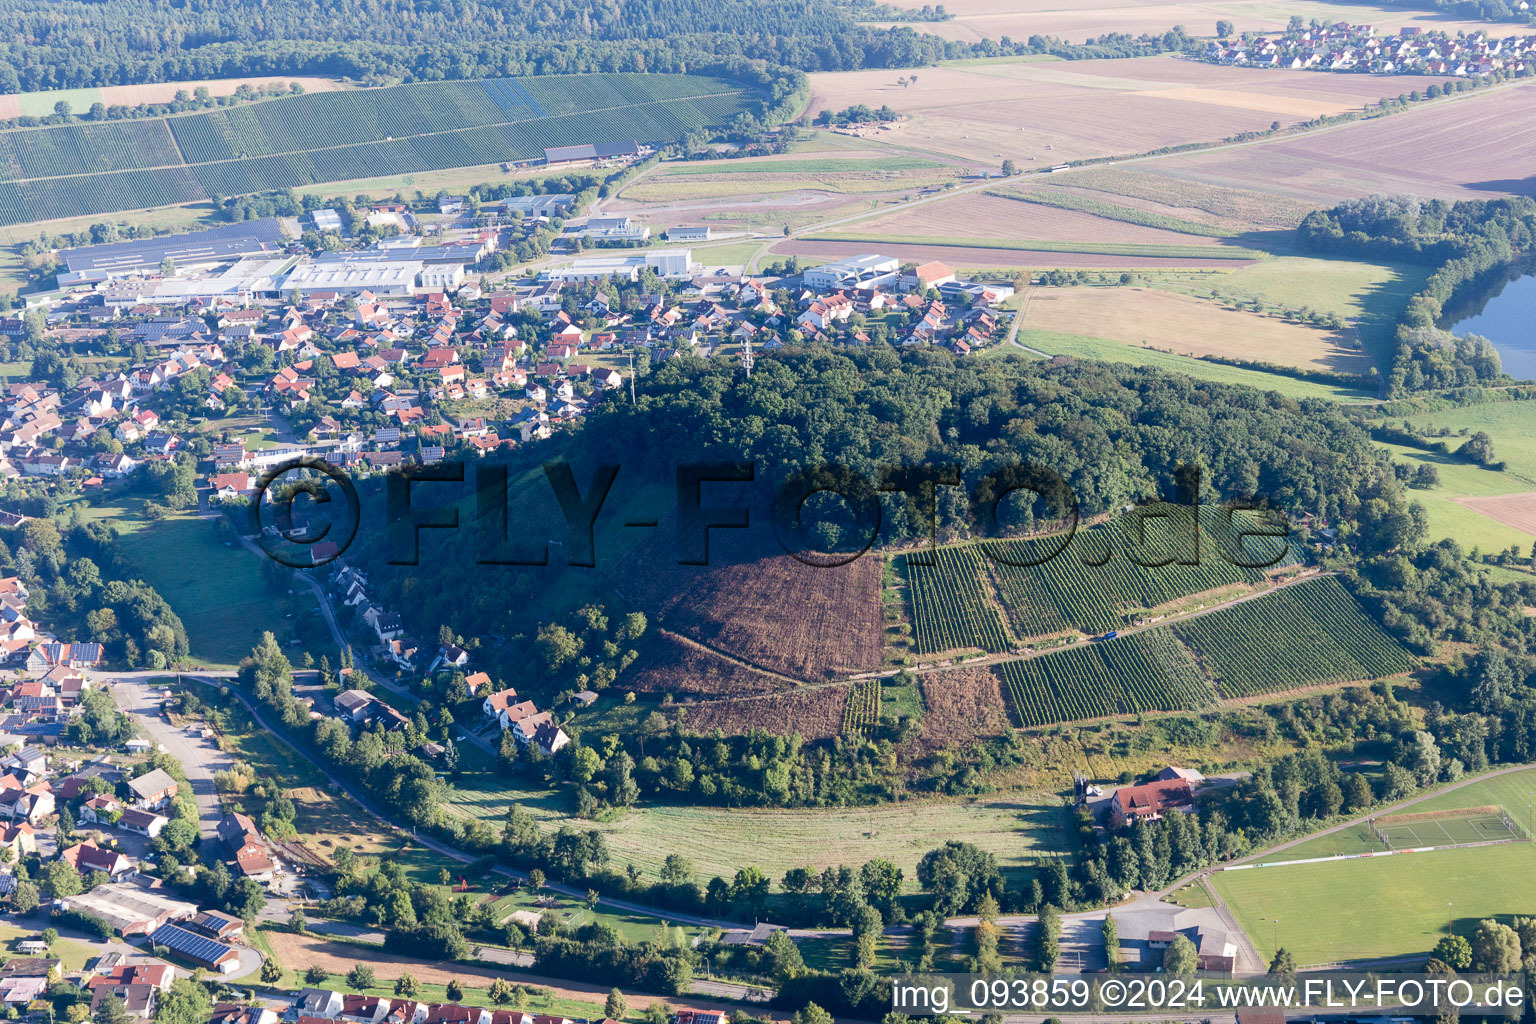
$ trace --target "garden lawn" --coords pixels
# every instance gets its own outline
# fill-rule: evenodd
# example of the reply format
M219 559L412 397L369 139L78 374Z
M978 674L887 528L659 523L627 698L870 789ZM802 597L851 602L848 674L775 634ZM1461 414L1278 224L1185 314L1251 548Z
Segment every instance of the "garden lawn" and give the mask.
M253 648L263 631L270 631L286 646L296 639L296 627L305 615L319 615L306 587L297 601L269 588L260 557L239 545L227 546L219 540L211 521L177 517L156 522L143 522L123 534L119 542L125 555L141 570L142 578L166 599L184 622L190 641L192 662L207 667L233 667Z

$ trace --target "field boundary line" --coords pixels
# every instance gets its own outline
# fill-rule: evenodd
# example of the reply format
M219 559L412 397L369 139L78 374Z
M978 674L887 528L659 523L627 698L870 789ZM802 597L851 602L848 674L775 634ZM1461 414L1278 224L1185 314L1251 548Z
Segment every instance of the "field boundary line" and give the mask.
M1392 850L1374 851L1281 861L1252 863L1227 866L1216 866L1211 873L1344 861L1379 858L1408 854L1438 852L1530 842L1531 840L1523 838L1510 838L1466 843L1457 843L1435 846L1421 846Z

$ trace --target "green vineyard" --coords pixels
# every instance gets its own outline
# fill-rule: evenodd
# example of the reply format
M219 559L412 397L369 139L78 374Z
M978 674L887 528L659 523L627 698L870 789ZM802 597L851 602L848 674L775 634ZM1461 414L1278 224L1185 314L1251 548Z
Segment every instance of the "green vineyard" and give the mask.
M878 720L881 691L881 681L877 678L857 682L850 688L842 719L841 733L846 736L857 736L862 734L865 729L876 724Z
M1173 626L1175 634L1194 651L1224 698L1239 698L1272 693L1308 685L1379 678L1408 671L1416 664L1408 652L1365 613L1336 577L1327 577L1290 586L1262 598L1246 602Z
M145 120L76 124L0 132L0 225L182 203L320 183L537 159L546 147L632 141L651 145L673 141L698 128L722 124L751 107L756 97L741 85L710 76L614 73L420 84L299 95L217 110Z
M1091 643L999 665L1003 688L1017 724L1027 728L1062 722L1152 711L1194 710L1213 706L1217 697L1185 650L1167 629L1155 629L1108 641Z
M1006 651L1012 646L999 612L985 592L983 559L974 546L941 547L933 557L927 551L900 557L907 578L913 625L914 652L921 655L976 647L991 654ZM936 564L924 564L931 556Z
M1030 638L1071 631L1099 633L1128 624L1144 612L1190 596L1237 585L1262 583L1272 570L1295 564L1296 558L1283 541L1252 537L1242 540L1240 534L1255 527L1251 515L1239 512L1231 518L1221 508L1201 507L1198 547L1178 556L1193 563L1146 567L1128 557L1134 551L1141 562L1156 563L1176 552L1157 531L1169 531L1165 520L1154 520L1144 541L1134 535L1136 521L1128 516L1079 530L1063 550L1051 557L1061 538L990 541L940 550L938 566L908 572L917 654L972 647L994 652L1006 649L1004 637ZM1004 625L996 608L982 596L989 585L1007 619ZM1275 562L1268 568L1243 567L1234 562Z

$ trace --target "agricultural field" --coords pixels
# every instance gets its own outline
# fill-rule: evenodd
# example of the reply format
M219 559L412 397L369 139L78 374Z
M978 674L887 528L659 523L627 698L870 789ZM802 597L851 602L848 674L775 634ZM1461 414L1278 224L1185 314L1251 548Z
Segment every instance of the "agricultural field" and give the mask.
M192 662L207 667L233 667L254 647L263 631L272 631L283 644L297 644L296 623L307 620L323 631L307 586L298 595L274 594L263 571L264 559L238 546L228 547L217 538L212 523L200 519L175 517L151 523L124 508L108 505L87 511L91 519L111 521L121 532L120 546L144 579L163 596L182 619L192 644Z
M1272 391L1296 399L1310 398L1353 402L1370 401L1376 397L1375 391L1300 379L1285 375L1227 365L1167 352L1128 345L1106 339L1055 332L1020 329L1017 339L1020 343L1050 355L1060 355L1153 367L1211 382L1242 385L1264 391Z
M1078 531L1057 555L1061 535L1026 540L999 540L940 548L936 567L905 561L917 653L974 648L996 653L1012 647L1009 637L1026 638L1069 632L1098 633L1140 620L1147 612L1198 594L1226 589L1239 593L1264 584L1270 573L1294 564L1294 556L1277 541L1254 538L1238 542L1222 510L1208 506L1202 511L1198 557L1171 530L1175 519L1147 518L1145 545L1133 539L1134 524L1127 517ZM1144 562L1199 557L1198 564L1145 566L1132 560L1132 555ZM1247 568L1233 564L1241 549L1240 561L1274 562L1266 568Z
M919 655L970 649L999 654L1014 645L997 607L987 592L986 569L982 556L972 544L939 548L936 553L922 552L901 556L898 560L907 580L915 651Z
M671 693L679 697L692 696L703 698L757 696L793 688L794 683L785 677L758 671L714 653L670 632L658 631L648 642L647 648L626 677L625 687L639 693Z
M844 708L840 735L855 739L863 735L865 730L877 724L880 712L882 687L880 679L874 678L856 682L850 687Z
M1334 331L1225 307L1206 300L1161 290L1136 287L1034 287L1028 292L1022 320L1024 328L1108 339L1120 343L1196 357L1208 356L1289 366L1308 371L1365 375L1373 369L1372 359L1355 344L1350 330Z
M1295 584L1267 595L1173 625L1176 636L1194 651L1202 667L1214 678L1220 696L1229 699L1271 694L1309 685L1374 679L1404 673L1415 665L1413 657L1363 611L1335 576Z
M0 96L0 119L11 119L21 116L52 116L59 101L68 102L74 115L84 114L94 103L101 102L108 106L171 103L179 91L190 95L204 87L212 97L232 96L242 84L257 90L273 84L287 87L298 83L306 93L330 91L345 88L340 82L320 77L289 77L255 76L257 77L150 83L59 90L48 90Z
M938 238L961 231L976 238L1000 241L1026 240L1088 242L1113 242L1147 245L1188 246L1200 242L1186 233L1150 226L1118 222L1089 212L1018 201L1021 195L1056 191L1040 189L1025 194L978 192L940 199L883 216L864 219L856 224L859 235ZM1206 244L1217 245L1212 238Z
M1451 538L1468 550L1477 548L1485 552L1502 551L1513 545L1525 553L1536 539L1536 522L1531 521L1528 496L1536 486L1525 474L1511 468L1501 472L1474 465L1426 449L1386 443L1383 447L1398 461L1413 469L1426 464L1434 467L1440 482L1434 487L1412 489L1413 498L1425 507L1431 539ZM1526 460L1517 427L1511 443L1501 445L1495 439L1495 450L1501 459L1508 450L1520 465ZM1453 437L1444 439L1453 449L1460 443ZM1519 403L1527 409L1532 403Z
M1267 193L1318 207L1373 193L1403 193L1452 199L1487 198L1490 193L1524 194L1532 161L1536 159L1536 139L1529 133L1510 134L1507 126L1529 109L1533 90L1531 83L1522 81L1415 107L1403 113L1348 125L1322 133L1260 145L1171 157L1156 162L1157 173L1194 182ZM1397 91L1422 88L1428 79L1417 77Z
M925 748L932 749L967 743L978 737L1006 734L1010 725L997 674L991 669L983 667L967 667L925 673L918 677L926 710L918 738Z
M974 236L955 237L884 234L866 230L868 226L861 223L856 231L834 230L808 236L807 241L835 241L860 243L866 246L899 247L937 247L960 246L978 250L1025 251L1049 260L1048 254L1087 254L1101 257L1100 263L1118 263L1116 257L1138 260L1153 259L1181 265L1197 265L1230 261L1252 261L1262 259L1266 254L1259 250L1242 247L1192 243L1186 236L1174 235L1179 241L1152 243L1105 241L998 239Z
M980 162L995 168L1009 158L1025 170L1086 158L1144 152L1168 146L1219 139L1241 132L1267 130L1276 119L1285 125L1359 108L1363 104L1423 86L1423 79L1394 76L1321 75L1304 72L1251 70L1178 60L1170 56L1126 60L962 62L924 69L904 87L896 79L909 77L887 69L813 74L811 114L852 104L889 105L906 115L877 139L893 147ZM950 22L923 24L923 31L940 30ZM1220 16L1212 14L1184 21L1186 25Z
M378 89L322 92L157 119L0 131L0 224L193 202L263 190L536 158L544 147L631 139L648 143L671 141L693 129L723 122L750 105L753 96L738 85L711 77L616 74L426 83Z
M747 196L769 196L786 193L821 192L851 196L861 196L939 187L957 179L957 169L934 160L906 157L881 158L872 152L863 158L844 157L821 159L765 157L666 166L625 188L625 198L633 202L662 203Z
M720 530L709 541L710 566L679 565L670 531L637 546L614 568L612 583L631 605L646 612L656 624L759 669L807 681L824 680L835 674L871 671L881 666L884 628L880 600L882 562L868 556L835 568L810 567L783 553L762 531Z
M911 238L871 236L849 231L831 235L790 238L773 245L770 251L776 257L794 255L802 259L826 262L876 250L909 262L940 261L955 269L1008 271L1023 268L1054 268L1147 271L1231 268L1259 255L1242 256L1231 248L1181 244L1179 248L1164 246L1139 247L1123 243L1013 242L974 237L938 239L923 236ZM1227 255L1226 259L1209 258L1217 253Z
M1221 276L1209 275L1195 282L1150 283L1156 286L1222 302L1258 303L1266 312L1278 314L1288 310L1334 314L1349 323L1367 352L1378 365L1385 365L1393 354L1396 326L1411 296L1421 288L1427 275L1427 267L1403 264L1381 264L1339 259L1291 256L1278 256Z
M1393 423L1405 419L1416 431L1455 449L1473 432L1485 432L1493 439L1496 458L1505 463L1504 471L1487 470L1431 451L1393 444L1385 446L1396 459L1413 467L1423 463L1434 466L1440 481L1437 486L1411 492L1425 506L1433 536L1454 538L1466 549L1477 547L1484 552L1501 551L1514 544L1526 554L1536 538L1536 432L1536 401L1489 403L1392 417Z
M1149 212L1197 219L1213 219L1218 223L1241 229L1294 229L1312 208L1313 204L1279 197L1261 190L1241 189L1171 177L1158 171L1159 161L1133 168L1088 168L1052 176L1042 185L1069 195L1112 197L1114 202L1135 205Z
M1053 651L998 666L1016 722L1026 728L1072 721L1156 711L1200 710L1215 705L1216 695L1179 642L1165 629L1154 629L1120 638Z
M1012 792L1003 797L947 801L907 801L896 804L835 809L771 810L700 807L649 807L596 827L604 831L615 864L635 863L646 877L655 878L666 854L677 850L677 836L690 836L688 855L700 877L731 877L738 868L752 864L777 881L789 867L858 865L877 857L888 859L904 872L904 888L916 892L915 865L923 854L958 836L996 855L1004 872L1022 872L1038 853L1062 850L1066 842L1064 811L1057 797Z
M1094 218L1200 237L1229 238L1240 234L1238 228L1213 222L1209 218L1191 219L1165 211L1148 209L1131 204L1112 203L1099 196L1078 194L1063 187L999 188L985 194L1028 203L1089 214Z
M1485 847L1450 849L1386 857L1219 872L1210 877L1213 885L1266 961L1273 953L1276 940L1294 954L1298 965L1338 963L1354 959L1397 956L1426 952L1453 927L1456 934L1469 937L1478 919L1536 913L1536 892L1528 883L1536 864L1536 844L1517 843Z
M842 734L847 720L845 709L856 696L861 684L818 684L804 689L764 696L702 701L682 706L686 714L683 726L689 731L708 736L717 728L727 735L740 735L760 730L784 736L798 734L806 739L826 739ZM862 713L856 713L856 718L863 723Z

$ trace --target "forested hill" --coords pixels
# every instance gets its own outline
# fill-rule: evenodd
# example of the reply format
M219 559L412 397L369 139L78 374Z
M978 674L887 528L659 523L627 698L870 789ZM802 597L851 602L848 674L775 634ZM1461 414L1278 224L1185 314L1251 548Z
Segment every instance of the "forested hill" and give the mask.
M1292 512L1313 512L1332 519L1355 520L1374 498L1395 514L1407 508L1399 485L1362 431L1330 402L1309 402L1127 365L1075 362L1053 365L1019 359L967 360L939 350L904 351L875 347L842 351L811 349L759 363L748 382L735 365L691 358L670 359L641 381L638 406L612 402L592 417L577 444L584 449L651 463L685 459L752 459L769 479L818 460L844 464L871 480L882 465L958 464L966 487L946 488L945 527L966 528L972 517L962 495L987 473L1018 462L1048 466L1071 484L1085 516L1112 510L1132 500L1173 497L1180 465L1202 466L1204 500L1259 497ZM1367 527L1364 545L1391 547L1402 540L1384 519ZM910 527L898 526L890 539L899 539Z
M467 634L511 636L526 628L527 608L547 605L553 576L563 574L569 587L601 589L621 546L637 534L624 521L656 516L669 555L679 463L752 460L759 480L772 486L797 467L819 462L844 464L866 481L877 481L881 465L958 464L968 488L941 487L939 508L946 536L972 532L978 524L965 494L984 474L1023 461L1049 467L1070 483L1086 517L1144 497L1174 497L1181 464L1201 464L1205 501L1234 496L1268 498L1290 513L1314 512L1343 525L1348 544L1369 556L1414 542L1423 524L1367 435L1329 403L1298 403L1286 397L1118 364L1072 363L1055 366L1015 359L961 360L939 350L901 352L879 347L846 351L811 349L759 360L749 382L738 365L676 356L638 381L638 406L614 392L582 429L489 458L466 475L466 485L424 485L412 505L432 504L435 495L458 494L464 533L422 530L421 564L458 586L426 590L418 567L388 564L381 485L365 481L363 531L346 556L378 583L383 603L407 615L407 626L429 636L444 621ZM481 552L468 529L476 508L467 482L500 459L511 459L512 505L506 536L519 539L564 537L561 514L538 464L569 457L581 494L589 494L595 462L621 466L597 526L596 569L563 569L567 555L552 548L548 569L476 564ZM898 492L880 493L882 541L894 543L923 535L921 507ZM718 484L701 496L705 506L748 504L760 544L771 545L767 501ZM810 517L813 528L840 521L825 506ZM864 537L856 535L821 539L855 549ZM625 503L649 494L643 507Z
M804 70L829 70L876 66L912 66L970 52L967 46L920 35L910 28L876 29L855 24L850 7L835 0L471 0L445 0L427 5L408 0L272 0L255 5L239 0L5 0L0 6L4 53L0 55L0 92L266 74L344 75L365 80L406 77L423 80L602 71L681 72L736 56Z

